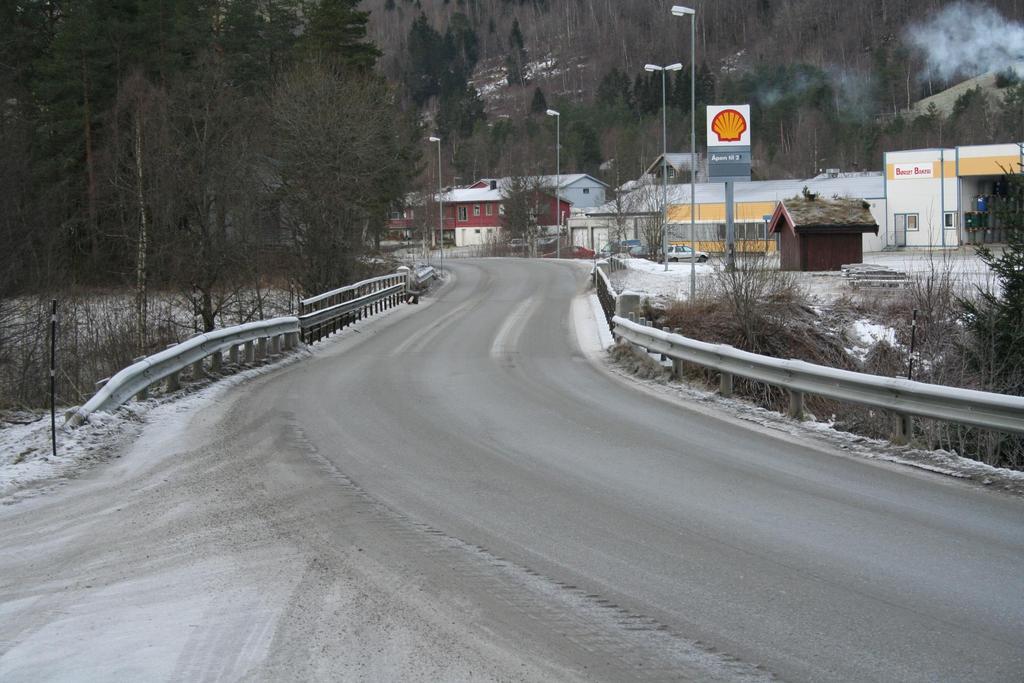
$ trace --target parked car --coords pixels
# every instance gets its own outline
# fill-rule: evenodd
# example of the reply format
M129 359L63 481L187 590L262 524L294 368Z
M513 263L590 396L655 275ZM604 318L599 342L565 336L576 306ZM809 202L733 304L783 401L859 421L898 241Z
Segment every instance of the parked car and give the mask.
M631 257L638 258L649 258L650 252L646 245L642 244L636 244L628 246L628 253Z
M633 240L611 241L607 243L601 248L600 253L602 257L630 252L631 248L643 246L640 240Z
M694 252L689 246L683 245L677 245L669 244L667 255L669 261L677 262L680 261L691 261L696 253L696 261L700 263L704 263L708 261L709 255L702 251Z
M582 259L590 259L594 257L596 252L584 246L577 245L572 248L571 254L571 258Z

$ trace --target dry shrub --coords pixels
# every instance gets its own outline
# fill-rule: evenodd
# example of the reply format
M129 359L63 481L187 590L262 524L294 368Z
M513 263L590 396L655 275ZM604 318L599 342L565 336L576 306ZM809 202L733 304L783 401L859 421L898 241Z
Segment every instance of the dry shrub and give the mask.
M719 271L714 277L712 285L693 301L677 303L668 309L660 326L680 329L685 336L712 343L721 343L758 354L850 369L852 365L840 338L821 325L805 294L791 273L779 270L761 254L741 260L733 272ZM733 380L735 393L752 399L761 406L783 411L789 403L785 391L777 387L737 377ZM807 409L814 414L829 413L832 402L808 396ZM712 382L714 373L702 368L685 368L683 373Z

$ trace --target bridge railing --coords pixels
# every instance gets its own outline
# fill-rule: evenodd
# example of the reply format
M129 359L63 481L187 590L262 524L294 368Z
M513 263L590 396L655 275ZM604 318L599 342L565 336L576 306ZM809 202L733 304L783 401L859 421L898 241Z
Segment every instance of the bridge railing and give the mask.
M202 377L208 358L212 371L220 370L226 353L231 364L253 363L295 348L301 339L310 345L357 321L401 304L411 293L418 292L436 275L430 266L414 270L402 269L397 273L369 279L305 299L300 302L300 315L253 322L200 334L157 353L138 360L101 383L98 392L66 418L65 428L78 427L95 411L111 411L135 397L145 398L151 388L165 381L168 392L179 388L182 373L190 368L193 378Z

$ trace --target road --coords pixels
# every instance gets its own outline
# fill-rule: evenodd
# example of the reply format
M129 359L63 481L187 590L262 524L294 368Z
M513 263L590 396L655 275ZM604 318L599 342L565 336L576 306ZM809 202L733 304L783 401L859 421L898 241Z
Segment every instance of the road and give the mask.
M623 384L586 356L576 339L572 301L585 288L586 272L571 263L518 260L451 261L453 280L430 298L319 349L313 357L226 393L214 408L191 415L186 430L151 429L118 460L46 497L0 510L0 679L50 678L448 680L1022 680L1024 669L1024 500L919 471L845 456L820 445L707 414Z

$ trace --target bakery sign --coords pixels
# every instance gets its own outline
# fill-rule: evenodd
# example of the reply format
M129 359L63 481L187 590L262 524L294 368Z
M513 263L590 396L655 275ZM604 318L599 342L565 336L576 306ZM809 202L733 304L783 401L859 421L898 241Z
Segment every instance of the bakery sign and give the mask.
M893 179L935 178L935 173L934 164L930 162L919 164L910 163L894 164Z

